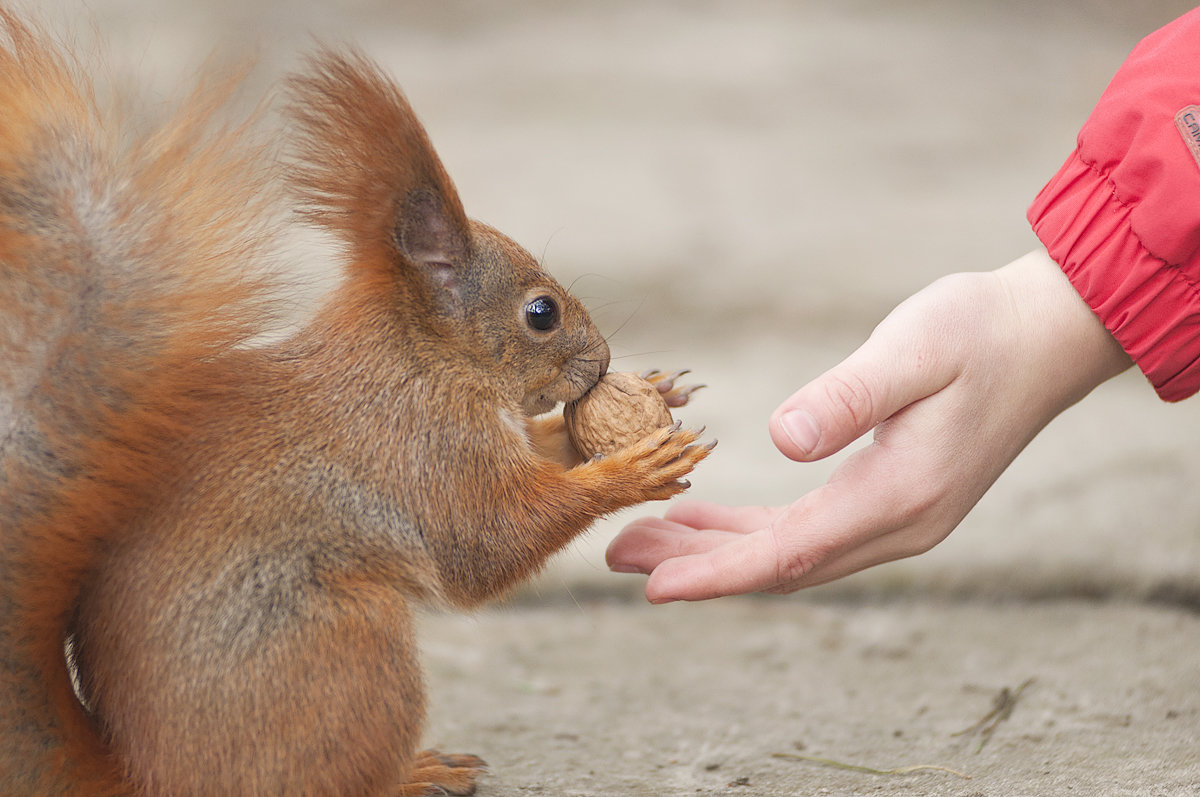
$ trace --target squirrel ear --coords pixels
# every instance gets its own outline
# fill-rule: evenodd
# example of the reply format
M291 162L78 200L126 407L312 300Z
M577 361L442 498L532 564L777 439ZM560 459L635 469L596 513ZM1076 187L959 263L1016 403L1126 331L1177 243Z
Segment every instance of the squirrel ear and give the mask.
M465 232L456 224L456 220L448 211L446 204L438 193L429 189L420 189L410 192L404 200L397 219L396 236L399 247L404 256L418 266L432 267L441 266L449 267L462 262L467 257L467 244Z
M461 228L438 191L430 189L417 189L406 196L399 209L395 233L396 241L402 255L417 268L438 301L456 315L461 306L461 293L459 287L459 273L468 255L466 231Z
M470 252L469 224L457 192L413 110L397 86L374 64L357 52L341 53L323 49L314 56L307 69L290 79L290 113L297 126L296 157L290 180L299 197L301 214L339 235L350 247L354 264L364 268L390 267L399 254L426 275L435 276L435 286L455 279L454 269L461 267Z

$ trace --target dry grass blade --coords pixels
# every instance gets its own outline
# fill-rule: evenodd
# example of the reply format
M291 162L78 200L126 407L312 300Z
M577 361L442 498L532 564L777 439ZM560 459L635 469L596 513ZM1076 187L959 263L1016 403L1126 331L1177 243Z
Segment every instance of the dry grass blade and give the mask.
M1034 678L1028 678L1015 689L1002 688L993 699L993 708L977 722L966 728L951 735L956 736L961 736L979 732L980 740L975 752L979 753L995 731L998 725L1010 717L1023 691L1033 683Z
M937 765L914 765L885 769L881 769L843 762L832 759L793 753L773 753L772 757L810 762L845 770L877 775L905 775L928 771L951 774L964 779L971 779L971 775L952 769Z

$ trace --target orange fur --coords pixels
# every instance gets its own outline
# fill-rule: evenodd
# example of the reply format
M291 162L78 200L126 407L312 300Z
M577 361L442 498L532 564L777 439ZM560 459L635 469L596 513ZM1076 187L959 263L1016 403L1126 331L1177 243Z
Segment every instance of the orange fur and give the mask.
M683 490L681 479L707 452L690 432L672 427L603 460L579 462L558 421L531 417L585 392L608 367L608 348L582 307L511 240L466 216L451 182L402 93L362 56L322 51L291 84L296 147L289 178L303 214L342 237L346 280L308 326L287 340L259 348L245 345L270 317L266 283L254 275L273 239L275 159L246 125L220 125L228 84L198 91L174 121L127 143L128 124L99 110L83 69L8 12L0 15L0 232L0 292L20 298L0 318L0 492L0 792L51 794L374 794L471 793L482 761L418 751L425 702L410 614L421 600L473 606L527 577L601 514ZM526 306L539 296L559 308L555 325L532 326ZM63 647L69 640L84 703L75 696Z

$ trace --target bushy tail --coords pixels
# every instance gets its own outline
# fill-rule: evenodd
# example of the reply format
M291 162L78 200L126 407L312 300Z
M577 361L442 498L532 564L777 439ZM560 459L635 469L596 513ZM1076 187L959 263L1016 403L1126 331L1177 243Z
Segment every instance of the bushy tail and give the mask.
M143 134L131 133L132 123L101 107L85 66L53 44L48 35L0 8L0 794L99 794L124 792L118 771L74 695L63 651L78 593L100 546L120 533L171 471L170 453L210 391L221 389L220 356L256 333L264 315L264 286L251 267L263 259L275 203L267 150L250 143L248 126L220 123L233 82L197 89L173 119Z

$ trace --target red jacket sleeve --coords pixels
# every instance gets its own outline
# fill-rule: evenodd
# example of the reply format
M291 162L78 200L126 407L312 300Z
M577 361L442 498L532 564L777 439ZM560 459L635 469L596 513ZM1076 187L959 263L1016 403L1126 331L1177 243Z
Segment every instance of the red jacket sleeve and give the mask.
M1028 216L1038 237L1080 293L1166 401L1181 400L1200 390L1200 12L1198 8L1141 41L1118 71L1079 134L1075 151L1032 203Z

